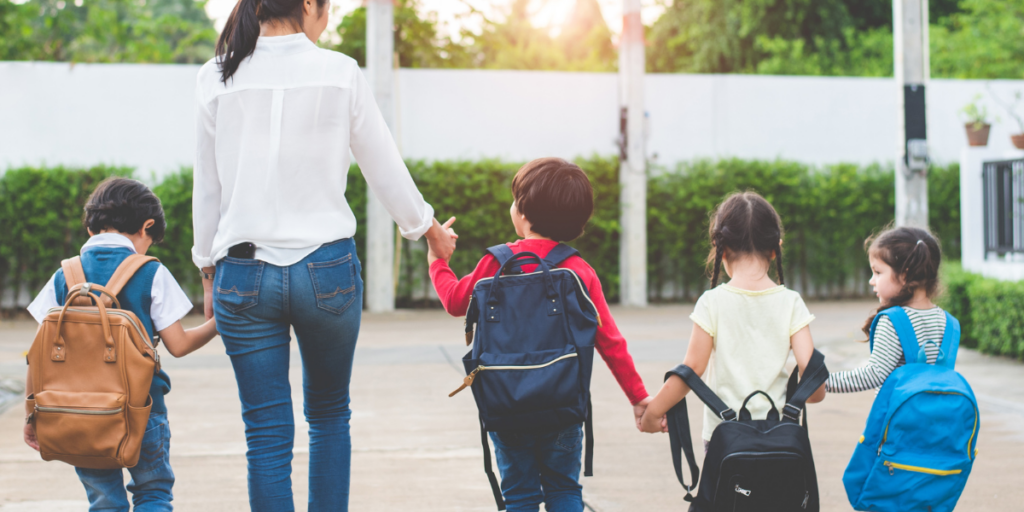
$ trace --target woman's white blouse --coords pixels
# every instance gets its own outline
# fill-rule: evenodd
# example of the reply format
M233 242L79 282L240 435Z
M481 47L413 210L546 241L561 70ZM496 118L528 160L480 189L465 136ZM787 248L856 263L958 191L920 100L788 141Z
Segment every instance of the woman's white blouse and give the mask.
M253 55L242 63L233 77L223 84L215 59L202 66L197 79L197 149L194 170L193 212L194 232L193 262L200 267L213 266L233 245L248 241L257 245L256 258L281 267L296 263L325 243L355 235L357 222L344 196L352 151L369 186L396 221L403 237L416 240L432 225L433 211L415 186L356 61L340 53L319 48L302 33L285 36L259 38Z

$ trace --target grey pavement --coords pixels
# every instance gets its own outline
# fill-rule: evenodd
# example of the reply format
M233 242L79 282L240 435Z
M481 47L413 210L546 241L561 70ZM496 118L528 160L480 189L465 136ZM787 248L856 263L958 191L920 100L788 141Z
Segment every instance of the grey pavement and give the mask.
M446 397L462 380L460 359L465 352L461 321L438 311L401 311L385 315L364 314L352 383L353 447L351 511L493 511L494 507L482 465L476 410L470 393ZM163 358L174 385L167 399L173 436L171 458L177 478L174 504L180 511L227 511L248 510L244 435L233 372L219 339L184 359ZM595 420L595 476L583 479L585 501L595 512L685 510L684 494L673 474L667 436L636 433L629 404L605 365L597 361L593 381ZM1024 462L1024 364L963 350L957 365L978 394L981 410L980 453L958 510L1021 511ZM0 512L85 512L85 494L70 465L43 461L21 441L23 414L19 402L0 415ZM824 511L851 511L840 478L864 425L874 394L833 395L810 408L810 429ZM612 308L650 392L658 390L664 371L682 360L692 325L688 318L693 306L675 305L640 309ZM873 306L868 302L824 302L808 304L817 318L811 330L831 370L851 369L866 361L868 349L858 329ZM32 321L0 321L0 386L19 386L24 370L24 356L36 328ZM302 417L300 359L293 344L291 376L297 429L292 477L297 510L306 510L308 442ZM698 401L690 399L691 419L700 422ZM695 424L692 429L698 444L701 429Z

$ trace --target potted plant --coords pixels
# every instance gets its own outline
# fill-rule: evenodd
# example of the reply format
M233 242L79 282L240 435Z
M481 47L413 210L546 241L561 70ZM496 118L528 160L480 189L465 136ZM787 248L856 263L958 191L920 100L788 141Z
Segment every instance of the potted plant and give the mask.
M1017 122L1019 131L1015 134L1011 134L1011 139L1014 146L1018 149L1024 149L1024 119L1017 112L1016 108L1022 99L1022 93L1020 90L1014 91L1014 101L1011 103L1004 103L989 87L989 91L995 101Z
M991 125L988 121L988 116L987 107L980 102L982 97L981 94L977 94L972 101L963 107L961 111L966 118L965 125L969 146L987 146L988 139Z

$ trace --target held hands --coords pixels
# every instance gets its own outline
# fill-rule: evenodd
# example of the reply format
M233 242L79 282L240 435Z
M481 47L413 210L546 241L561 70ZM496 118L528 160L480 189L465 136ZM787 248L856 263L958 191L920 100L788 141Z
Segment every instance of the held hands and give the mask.
M456 221L456 217L451 217L442 225L435 219L432 226L425 235L427 239L428 247L428 265L432 265L434 261L440 259L448 262L456 247L456 241L458 236L452 228L451 230L451 225Z
M34 424L27 420L23 430L24 440L27 445L33 449L37 451L40 449L36 435Z
M641 432L650 433L659 433L668 432L667 421L664 414L660 415L653 414L653 412L649 408L638 422L638 427Z
M633 411L635 419L635 423L638 430L642 432L641 423L641 419L645 412L648 406L654 397L648 396L633 406Z

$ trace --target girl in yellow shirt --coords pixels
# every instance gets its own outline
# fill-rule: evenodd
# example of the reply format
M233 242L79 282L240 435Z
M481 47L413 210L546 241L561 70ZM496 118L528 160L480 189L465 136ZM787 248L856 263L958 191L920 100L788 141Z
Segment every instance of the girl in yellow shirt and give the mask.
M694 324L684 363L702 376L712 390L732 409L739 410L745 397L758 389L767 392L777 404L784 404L788 377L786 362L792 349L802 374L814 350L809 324L814 319L799 294L783 285L782 245L783 231L781 219L769 202L753 191L730 195L712 214L709 235L712 247L707 261L711 271L711 288L700 297L691 316ZM661 432L666 430L664 419L666 412L683 399L690 389L679 377L672 376L665 383L648 407L641 420L641 429L646 432ZM709 409L705 408L703 435L705 447L720 419ZM754 398L747 406L753 418L764 418L770 407L766 400ZM807 402L820 402L825 396L824 384ZM730 279L728 283L717 287L720 272L723 268ZM778 284L768 276L774 259Z

